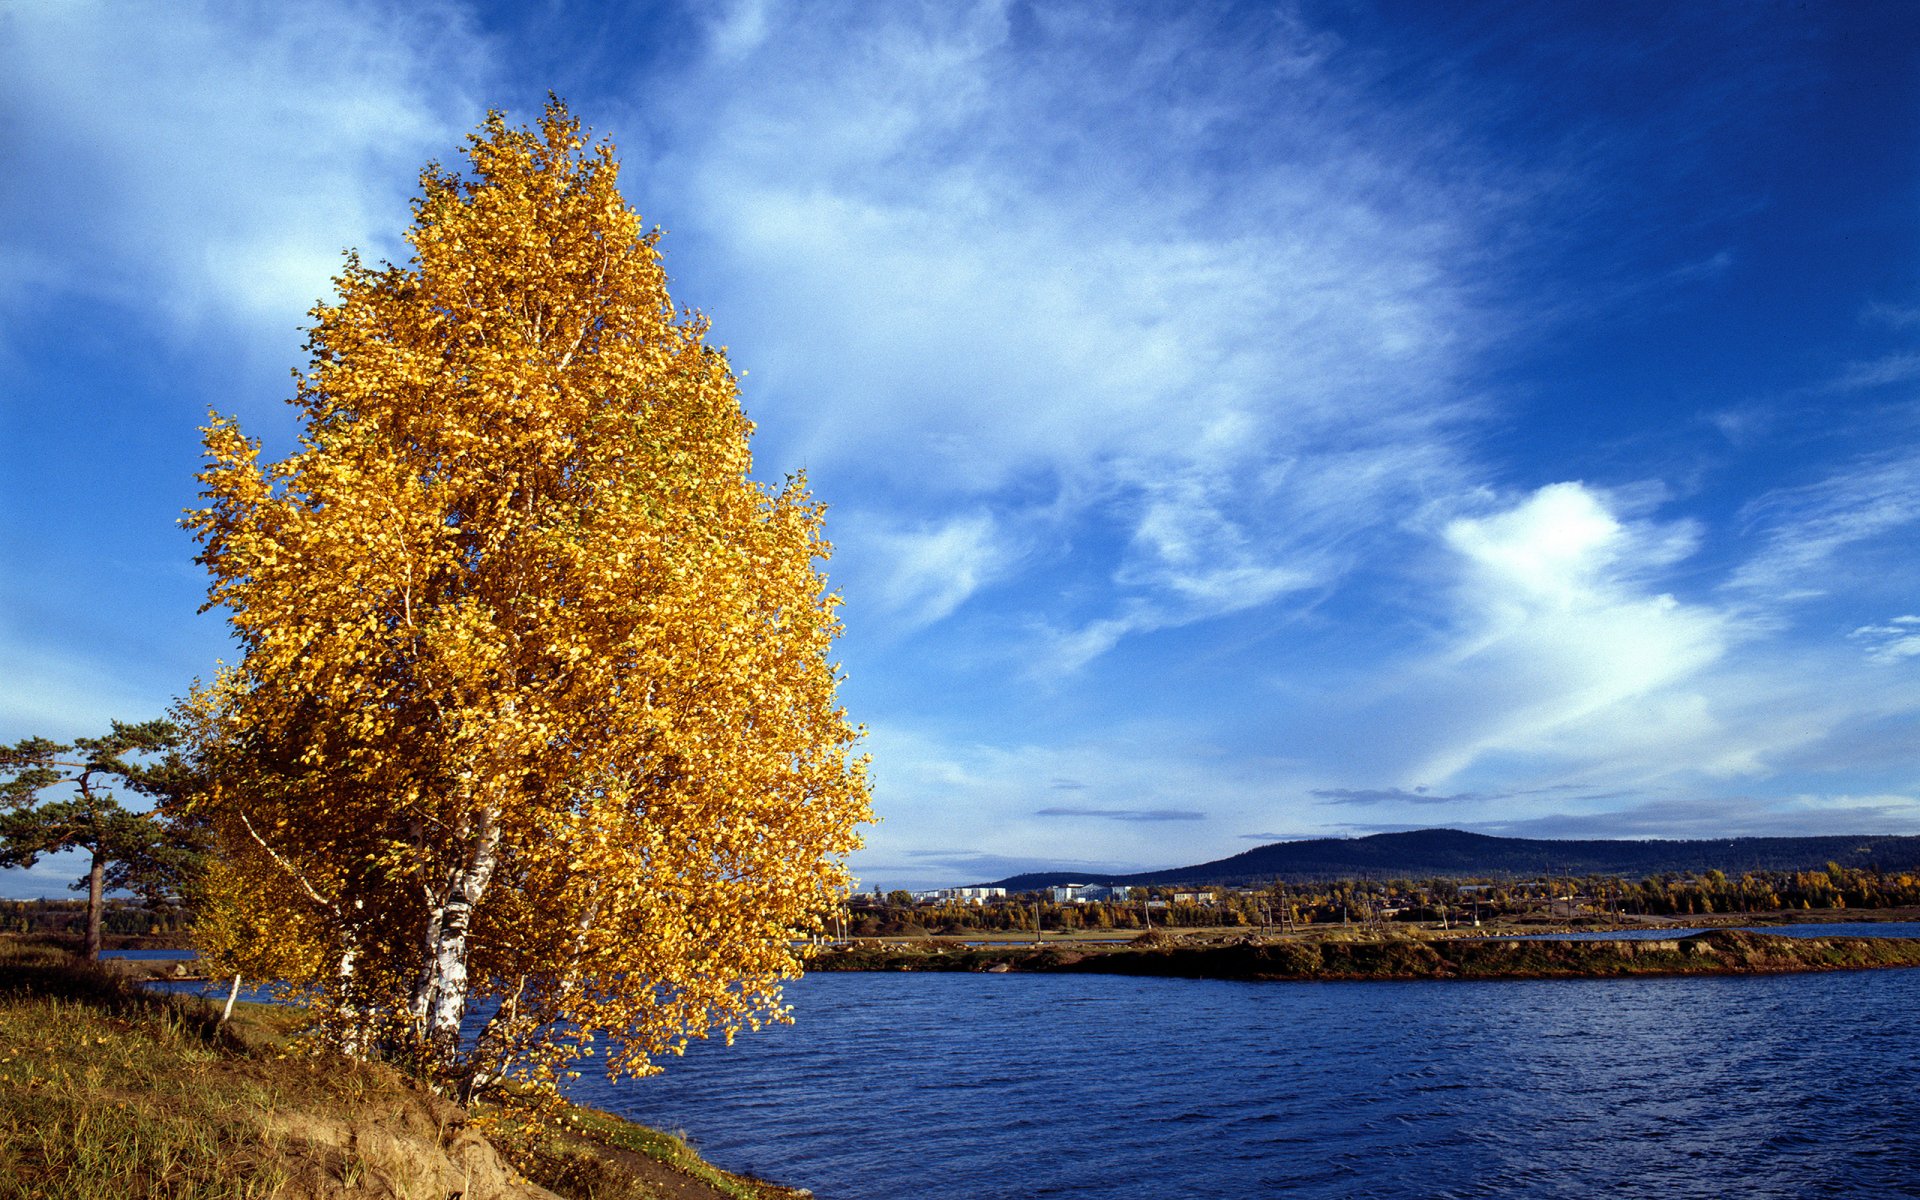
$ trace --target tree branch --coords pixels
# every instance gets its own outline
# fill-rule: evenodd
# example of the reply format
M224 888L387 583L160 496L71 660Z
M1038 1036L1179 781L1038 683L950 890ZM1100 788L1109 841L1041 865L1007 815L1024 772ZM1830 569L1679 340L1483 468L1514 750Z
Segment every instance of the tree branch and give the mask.
M278 865L302 888L311 899L338 918L343 917L338 905L322 896L298 870L271 846L266 841L255 829L245 813L236 809L236 814L250 836L269 856Z

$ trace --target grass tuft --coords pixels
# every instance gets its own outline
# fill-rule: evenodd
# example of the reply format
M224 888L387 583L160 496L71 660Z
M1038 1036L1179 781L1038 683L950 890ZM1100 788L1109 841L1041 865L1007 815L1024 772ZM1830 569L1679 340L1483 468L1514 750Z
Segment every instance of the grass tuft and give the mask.
M218 1007L197 997L158 995L139 987L137 967L90 964L49 945L0 937L0 1200L319 1200L465 1196L472 1200L532 1200L538 1184L569 1200L713 1200L785 1200L807 1194L729 1174L704 1162L683 1140L592 1110L557 1104L543 1120L528 1111L471 1114L424 1091L388 1068L317 1051L302 1037L303 1012L284 1006L241 1004L225 1026L218 1022Z
M740 1200L791 1200L811 1194L721 1170L704 1161L682 1133L661 1132L588 1107L567 1105L545 1121L534 1121L524 1112L493 1110L483 1117L491 1141L508 1161L536 1183L573 1200L650 1200L661 1195L682 1195L686 1180L705 1185L706 1194Z
M0 948L0 1198L59 1196L80 1200L119 1200L123 1197L269 1198L285 1181L273 1168L274 1148L261 1132L262 1095L258 1088L233 1087L228 1065L239 1044L196 1002L146 995L120 976L42 949Z

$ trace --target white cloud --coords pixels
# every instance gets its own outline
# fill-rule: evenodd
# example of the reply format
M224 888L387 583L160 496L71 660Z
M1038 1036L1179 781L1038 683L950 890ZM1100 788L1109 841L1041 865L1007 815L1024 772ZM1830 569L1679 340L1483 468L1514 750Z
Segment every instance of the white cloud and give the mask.
M1775 797L1746 794L1714 794L1659 798L1620 809L1566 812L1479 824L1476 829L1505 836L1541 838L1642 838L1693 839L1697 838L1827 836L1838 834L1908 834L1920 832L1920 799L1907 794L1797 794Z
M988 718L954 716L951 737L899 734L873 713L887 823L867 856L1011 862L1062 839L1035 781L1083 780L1087 812L1210 812L1206 822L1084 821L1067 853L1089 862L1160 865L1212 856L1200 833L1315 826L1340 795L1407 804L1429 783L1460 805L1528 807L1527 787L1715 781L1910 760L1911 641L1901 574L1878 571L1920 519L1920 456L1894 449L1746 506L1743 531L1757 547L1721 592L1701 592L1730 552L1695 523L1654 519L1656 498L1568 482L1495 502L1473 449L1486 348L1566 300L1540 287L1517 315L1503 275L1533 249L1620 200L1592 166L1647 147L1635 136L1590 161L1567 152L1546 187L1495 161L1471 128L1505 101L1454 91L1475 113L1422 109L1376 85L1385 44L1345 48L1279 6L1155 13L1088 4L906 3L852 9L748 0L691 12L704 42L646 64L623 103L595 94L606 59L558 84L623 145L628 196L663 222L676 298L707 310L742 368L768 474L804 464L834 509L835 575L867 630L913 633L952 619L954 655L1058 677L1147 634L1265 608L1235 630L1323 622L1317 637L1255 639L1195 716L1243 740L1215 756L1187 732L1099 725L1152 700L1058 692L1058 712L958 669L948 675L1033 728L995 748ZM299 323L348 244L393 257L419 165L453 158L499 75L465 8L449 3L127 7L82 1L8 8L0 18L0 100L13 131L0 190L0 312L17 315L55 290L173 334L226 333L283 371ZM0 645L0 722L79 729L151 708L76 653L40 661ZM1727 407L1711 418L1737 447L1793 432L1824 407ZM1863 355L1805 400L1919 378L1913 354ZM1720 276L1730 261L1718 229L1676 278ZM1858 608L1805 631L1791 602L1822 595ZM1885 778L1833 788L1866 811L1901 785ZM1591 206L1539 222L1541 196ZM1161 684L1116 662L1113 677L1147 694ZM1866 318L1904 330L1915 313L1883 306ZM1567 265L1564 242L1537 257L1543 274ZM1248 676L1290 674L1268 693Z
M1745 593L1686 600L1668 590L1670 579L1700 580L1697 553L1705 528L1688 521L1660 522L1626 494L1561 482L1481 514L1453 519L1439 533L1451 582L1442 595L1450 612L1428 652L1369 667L1365 675L1393 682L1343 693L1338 682L1302 694L1297 712L1302 744L1311 744L1321 793L1396 796L1395 789L1442 788L1473 801L1462 820L1521 820L1550 801L1558 810L1599 813L1611 794L1659 789L1677 795L1712 797L1736 777L1763 796L1781 781L1819 779L1839 793L1908 786L1914 693L1905 674L1883 667L1920 651L1920 618L1903 617L1863 627L1846 643L1827 630L1813 637Z
M739 60L749 55L764 43L768 35L768 4L763 0L739 0L735 3L717 6L711 11L708 32L711 53L721 60Z
M1745 403L1705 414L1703 420L1714 428L1734 447L1743 447L1753 445L1764 438L1780 425L1783 416L1777 406L1755 403Z
M1896 353L1869 360L1851 363L1827 385L1831 391L1850 391L1882 387L1920 379L1920 353Z
M1331 67L1333 45L1279 10L1229 39L1206 18L1146 22L1089 6L895 6L852 19L815 8L764 4L715 22L709 56L635 100L636 118L658 132L643 205L665 206L707 309L748 369L763 462L807 464L817 480L865 492L861 507L921 512L990 505L1003 527L1071 529L1077 561L1107 554L1117 593L1102 611L1041 611L1028 619L1078 647L1059 661L1083 660L1129 635L1269 603L1339 576L1357 539L1396 524L1395 511L1460 486L1451 437L1466 413L1448 386L1464 355L1498 323L1461 282L1501 204L1434 129L1402 130Z
M187 2L153 7L84 2L13 5L0 22L0 105L11 130L0 208L5 224L0 306L35 305L49 288L127 306L175 333L231 322L275 332L274 352L283 354L306 310L327 291L344 249L357 245L376 257L397 255L419 166L434 156L446 157L481 112L469 92L478 68L475 39L461 10L450 5L310 4L245 8Z
M1285 593L1313 585L1322 573L1303 563L1275 563L1227 513L1235 498L1221 481L1190 476L1148 486L1128 556L1117 575L1118 582L1160 590L1208 615L1261 605Z
M1111 650L1125 637L1166 628L1170 621L1155 607L1136 601L1123 606L1117 615L1102 617L1071 629L1046 628L1041 631L1042 652L1029 668L1029 673L1044 678L1070 675Z
M1665 278L1667 282L1673 284L1683 284L1722 278L1735 265L1736 257L1730 249L1721 249L1710 256L1700 260L1684 263L1670 271Z
M1741 513L1748 530L1761 541L1760 549L1731 576L1729 590L1764 608L1858 586L1864 572L1874 572L1872 550L1920 523L1920 453L1904 450L1863 458L1812 484L1770 491L1745 505ZM1889 547L1897 558L1910 559L1902 547Z
M838 526L857 547L850 596L857 603L870 595L880 614L912 629L945 619L979 589L1001 574L1013 554L991 513L980 511L950 519L905 526L854 517Z
M1719 733L1719 719L1697 678L1724 655L1738 631L1727 616L1654 590L1646 580L1687 554L1699 536L1690 524L1625 520L1610 507L1607 496L1576 482L1545 486L1506 510L1453 520L1443 531L1444 544L1456 556L1455 615L1444 651L1412 669L1388 706L1390 713L1420 712L1403 744L1430 748L1404 765L1405 783L1440 786L1489 759L1646 770L1672 762L1676 747L1706 747ZM1742 756L1723 754L1696 761L1703 770L1740 770L1752 765Z
M1534 604L1566 609L1582 602L1630 550L1628 530L1582 484L1562 483L1542 488L1514 509L1482 518L1461 518L1451 523L1444 532L1447 543L1473 564L1480 574L1479 585L1490 593L1514 595L1519 616Z
M1904 329L1920 326L1920 307L1890 304L1882 302L1871 302L1862 309L1861 318L1863 322L1880 325L1896 329Z
M1912 658L1920 658L1920 616L1905 615L1892 618L1887 624L1863 626L1853 631L1851 637L1867 646L1867 656L1876 662L1893 663Z

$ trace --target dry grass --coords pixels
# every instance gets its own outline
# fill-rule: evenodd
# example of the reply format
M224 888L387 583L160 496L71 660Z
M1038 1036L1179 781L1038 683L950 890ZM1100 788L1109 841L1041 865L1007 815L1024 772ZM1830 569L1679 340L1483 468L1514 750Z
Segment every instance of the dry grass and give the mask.
M143 996L123 980L70 962L56 949L13 946L0 956L0 1198L60 1196L83 1200L129 1197L272 1197L288 1182L262 1120L284 1102L285 1084L276 1072L242 1071L241 1037L217 1030L201 1004Z
M661 1132L588 1107L568 1106L554 1119L538 1125L514 1113L493 1113L486 1116L488 1135L503 1155L526 1175L563 1196L587 1200L655 1200L659 1197L696 1195L743 1200L789 1200L810 1194L723 1171L705 1162L681 1135Z
M137 986L134 966L86 964L53 946L0 938L0 1200L59 1197L75 1200L364 1200L463 1195L469 1200L526 1200L556 1194L571 1200L774 1199L805 1195L722 1172L701 1160L682 1140L591 1110L562 1106L545 1125L501 1109L470 1125L467 1112L430 1094L390 1069L315 1052L300 1041L299 1010L243 1003L227 1026L218 1025L216 1007L196 997L158 996ZM482 1138L475 1126L485 1126L499 1148Z

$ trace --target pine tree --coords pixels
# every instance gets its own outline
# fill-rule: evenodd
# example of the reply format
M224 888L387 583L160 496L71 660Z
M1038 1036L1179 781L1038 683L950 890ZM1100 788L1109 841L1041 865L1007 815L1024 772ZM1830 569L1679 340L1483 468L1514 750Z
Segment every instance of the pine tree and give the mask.
M127 809L109 787L116 782L148 796L162 796L177 777L179 730L166 720L129 724L114 720L107 735L60 744L37 736L0 749L0 867L33 866L42 855L74 849L87 855L88 869L82 881L88 893L86 955L97 960L102 947L102 921L106 891L113 887L160 886L160 876L176 873L183 848L172 843L165 828L148 812ZM53 799L43 794L58 787L72 790L65 798Z

